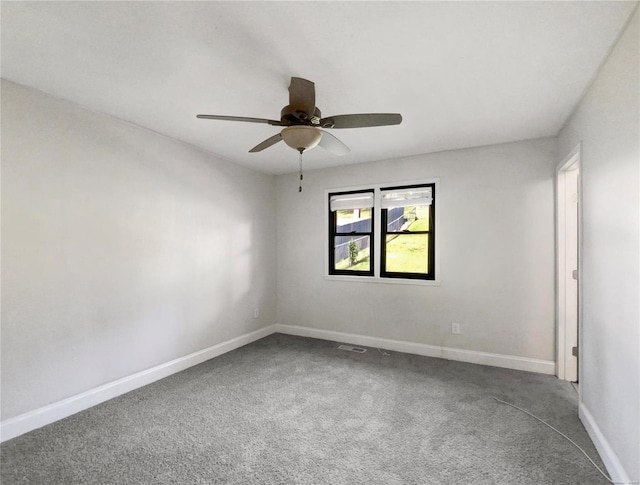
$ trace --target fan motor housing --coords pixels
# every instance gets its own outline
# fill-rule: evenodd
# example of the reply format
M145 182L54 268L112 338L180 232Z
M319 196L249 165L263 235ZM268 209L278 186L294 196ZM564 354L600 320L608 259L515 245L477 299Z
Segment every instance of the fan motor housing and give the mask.
M281 111L281 121L287 123L294 125L319 125L321 117L321 112L316 106L313 116L310 117L306 112L296 109L290 105L284 106Z

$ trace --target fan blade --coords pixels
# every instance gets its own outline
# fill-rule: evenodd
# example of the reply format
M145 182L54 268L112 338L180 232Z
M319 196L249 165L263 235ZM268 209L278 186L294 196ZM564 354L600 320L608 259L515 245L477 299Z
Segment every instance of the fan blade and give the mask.
M294 112L302 112L306 114L307 118L311 118L315 112L315 87L313 82L297 77L292 77L289 89L289 105Z
M250 150L248 152L253 153L261 151L273 145L282 140L281 134L279 133L265 140Z
M322 137L318 145L336 155L341 156L351 151L344 143L337 138L331 134L322 130Z
M323 128L349 128L372 127L379 126L396 125L402 123L402 117L400 114L386 113L372 113L368 114L353 114L332 116L320 119L320 126Z
M235 121L250 122L259 123L264 123L277 126L289 126L281 123L281 121L265 119L248 117L227 116L198 114L196 118L203 119L211 119L216 120Z

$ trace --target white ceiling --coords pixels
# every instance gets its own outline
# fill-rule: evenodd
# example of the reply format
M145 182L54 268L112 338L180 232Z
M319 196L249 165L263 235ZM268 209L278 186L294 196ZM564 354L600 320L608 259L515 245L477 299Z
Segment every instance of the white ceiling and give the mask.
M615 42L637 2L118 2L2 2L2 77L38 89L194 145L232 161L264 172L283 173L297 170L298 153L281 143L254 155L247 150L279 131L277 127L259 124L195 119L199 113L279 119L281 108L288 103L288 86L291 75L315 81L316 101L323 115L375 112L398 112L404 116L401 126L332 130L352 151L340 158L318 148L304 154L307 169L371 161L553 135L558 132Z

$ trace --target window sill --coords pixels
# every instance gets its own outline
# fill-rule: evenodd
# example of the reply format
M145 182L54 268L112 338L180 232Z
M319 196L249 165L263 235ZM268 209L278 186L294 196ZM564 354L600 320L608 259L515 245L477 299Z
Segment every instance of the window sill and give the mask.
M368 276L356 276L334 275L325 275L323 279L333 281L345 281L366 283L387 284L397 284L421 286L440 286L439 280L399 279L401 278L383 278L375 276L374 277Z

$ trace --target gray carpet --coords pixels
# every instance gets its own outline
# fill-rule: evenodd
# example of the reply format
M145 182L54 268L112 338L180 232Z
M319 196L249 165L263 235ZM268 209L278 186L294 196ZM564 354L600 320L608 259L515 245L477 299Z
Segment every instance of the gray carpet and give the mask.
M522 412L494 401L493 396L529 410L570 436L601 464L594 448L577 417L577 396L571 385L554 377L391 352L385 357L376 348L360 354L339 350L334 342L275 334L259 341L45 427L1 444L1 484L392 484L603 484L607 483L579 451L555 433Z

